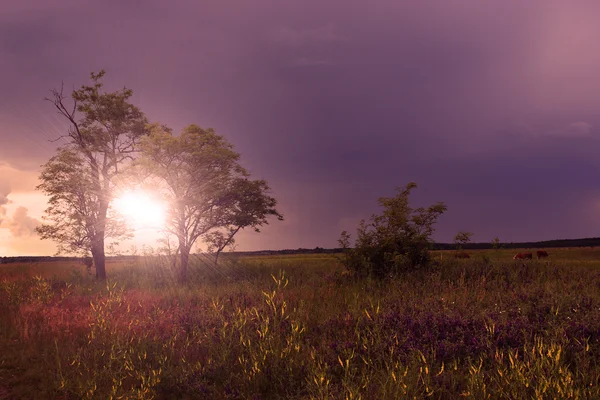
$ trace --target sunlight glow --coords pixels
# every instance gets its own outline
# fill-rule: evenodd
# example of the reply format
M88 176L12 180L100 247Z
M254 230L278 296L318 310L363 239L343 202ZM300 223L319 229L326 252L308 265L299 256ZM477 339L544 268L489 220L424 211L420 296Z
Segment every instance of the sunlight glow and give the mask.
M166 210L165 206L152 197L149 193L141 190L134 190L124 192L117 198L113 202L114 209L118 212L132 225L134 229L143 229L147 228L162 229L165 223Z

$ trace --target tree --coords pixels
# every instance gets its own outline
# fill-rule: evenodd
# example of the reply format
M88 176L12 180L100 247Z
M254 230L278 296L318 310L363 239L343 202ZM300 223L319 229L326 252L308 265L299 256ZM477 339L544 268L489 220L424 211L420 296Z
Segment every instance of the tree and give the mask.
M171 129L163 125L153 124L150 129L152 133L141 141L142 156L138 165L140 170L161 192L170 208L167 230L178 238L178 252L180 256L180 277L182 281L186 280L190 250L199 238L204 238L216 253L216 262L220 252L227 246L233 244L236 233L247 227L252 227L258 231L260 226L267 223L268 216L282 217L275 208L277 203L275 199L267 195L269 188L264 180L249 180L249 174L239 163L240 156L223 136L217 135L213 129L203 129L196 125L187 126L178 137L174 136Z
M71 194L75 194L72 184L73 177L60 172L60 167L54 175L51 163L47 164L40 177L43 183L39 188L51 197L56 195L56 200L48 215L50 224L41 227L42 238L55 240L60 244L68 244L70 240L85 230L96 269L96 276L101 279L106 279L105 261L105 240L109 233L106 229L110 221L107 217L114 191L115 184L126 166L133 158L139 139L147 133L146 127L147 121L143 113L128 101L134 93L126 88L113 92L103 92L102 78L105 73L102 69L99 73L91 73L92 86L83 86L71 93L72 105L67 104L67 98L63 93L63 87L59 90L52 90L52 96L49 100L69 124L68 132L59 138L66 140L66 144L59 151L59 158L64 157L63 164L70 157L76 157L79 169L85 172L86 191L90 193L86 201L89 205L73 216L79 226L74 232L69 224L61 223L59 216L61 212L67 217L73 202L79 202L78 196L62 196L61 192L71 190Z
M427 266L430 262L429 249L434 228L433 227L439 216L445 212L447 208L444 203L440 202L426 208L421 207L414 209L409 206L409 198L411 191L418 186L411 182L404 188L397 188L397 196L389 198L383 197L379 199L379 204L384 209L381 215L373 215L368 223L364 220L361 221L357 230L357 237L354 248L350 248L350 236L347 231L342 232L339 242L341 247L345 249L343 263L351 271L360 276L370 275L379 278L383 278L404 271Z
M268 223L268 216L275 216L280 220L284 219L275 208L277 201L272 197L268 196L269 186L265 180L251 180L243 177L234 179L231 186L221 193L223 197L221 205L215 214L215 224L217 228L205 234L203 238L215 255L215 264L217 264L219 255L227 246L232 247L235 243L234 236L241 230L247 227L252 227L255 232L260 232L260 226Z
M93 240L98 237L98 232L100 213L100 201L89 166L81 153L75 150L60 149L57 155L53 157L43 166L40 178L42 183L35 188L49 195L48 206L43 217L44 223L35 229L42 239L52 239L58 243L58 254L68 253L86 257L91 251ZM132 234L120 216L109 209L107 221L105 225L104 237L117 240L129 238Z
M491 245L492 243L492 248L496 250L500 249L501 244L499 239L500 238L496 237L492 240Z
M462 250L464 245L469 244L474 233L463 231L459 232L458 232L454 238L454 242L457 246L457 250L460 251Z

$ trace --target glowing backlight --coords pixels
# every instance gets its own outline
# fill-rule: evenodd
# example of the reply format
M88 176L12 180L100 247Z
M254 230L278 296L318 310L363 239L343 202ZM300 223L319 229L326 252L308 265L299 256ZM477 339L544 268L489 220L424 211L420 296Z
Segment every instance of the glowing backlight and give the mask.
M151 228L160 229L164 227L166 211L164 205L153 198L146 192L139 190L125 192L113 201L113 207L118 212L136 229Z

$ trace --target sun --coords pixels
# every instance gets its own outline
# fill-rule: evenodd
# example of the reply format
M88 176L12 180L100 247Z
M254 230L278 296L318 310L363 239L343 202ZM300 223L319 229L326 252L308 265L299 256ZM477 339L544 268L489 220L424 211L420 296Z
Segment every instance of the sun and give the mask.
M129 190L124 192L117 198L113 200L113 207L118 212L137 229L153 228L160 229L164 227L165 222L166 210L165 206L154 198L148 193L142 190Z

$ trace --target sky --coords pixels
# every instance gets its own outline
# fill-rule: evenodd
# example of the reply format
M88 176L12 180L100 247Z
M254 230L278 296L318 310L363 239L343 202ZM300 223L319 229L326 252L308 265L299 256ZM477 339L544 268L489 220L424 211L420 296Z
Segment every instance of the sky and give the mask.
M259 233L240 233L237 250L335 247L342 229L353 233L359 221L378 211L377 199L414 180L418 185L410 200L415 207L444 201L449 209L437 222L434 240L449 243L458 231L474 232L473 241L488 242L497 236L504 242L530 241L600 236L600 23L599 1L518 0L456 0L445 2L370 0L237 1L23 0L3 5L0 22L0 255L35 255L54 254L53 242L40 241L33 230L43 215L47 200L35 189L41 165L53 155L66 125L44 98L63 81L67 90L89 83L89 72L106 69L106 89L131 88L134 102L152 120L169 125L177 132L190 123L211 127L231 141L254 178L268 180L285 221L274 220Z

